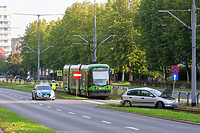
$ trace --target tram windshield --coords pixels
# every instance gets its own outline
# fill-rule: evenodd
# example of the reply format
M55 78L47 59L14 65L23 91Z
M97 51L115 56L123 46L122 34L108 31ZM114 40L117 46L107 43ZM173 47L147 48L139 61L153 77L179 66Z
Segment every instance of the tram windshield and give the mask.
M109 82L109 76L108 71L93 71L93 77L95 86L96 85L107 85Z

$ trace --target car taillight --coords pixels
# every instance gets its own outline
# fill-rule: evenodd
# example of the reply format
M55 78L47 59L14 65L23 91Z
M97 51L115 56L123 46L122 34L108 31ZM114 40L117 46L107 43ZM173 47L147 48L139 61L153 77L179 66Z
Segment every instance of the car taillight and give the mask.
M121 96L121 100L123 100L123 96Z
M22 78L23 77L19 78L22 79Z

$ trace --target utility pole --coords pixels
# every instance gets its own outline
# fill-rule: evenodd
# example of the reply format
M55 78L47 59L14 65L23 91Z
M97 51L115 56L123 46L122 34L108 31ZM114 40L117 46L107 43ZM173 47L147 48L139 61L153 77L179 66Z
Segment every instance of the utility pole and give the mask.
M94 0L94 62L96 62L96 43L97 39L96 34L96 0Z
M37 16L38 18L38 71L37 69L38 73L37 71L38 83L40 79L40 41L39 26L39 19L40 21L39 17L41 16L45 16L58 15L64 15L62 14L28 14L18 13L14 13L14 15L24 15L33 16ZM34 52L37 53L29 47L28 46L24 46L24 47L28 47L30 49ZM43 51L43 52L49 48L49 47L53 47L54 46L50 46L44 50Z
M101 42L102 43L97 44L96 42L97 42L96 27L96 0L94 0L94 56L93 61L96 62L96 50L97 46L98 46L108 39L109 38L113 36L118 36L116 35L111 35ZM77 36L84 40L86 43L87 44L91 45L90 44L90 43L80 35L74 35L72 36ZM75 44L79 44L81 43L77 43Z
M170 12L171 11L165 10L159 10L159 12L166 12L173 16L175 18L185 26L190 29L192 30L192 71L191 69L192 77L191 75L192 79L192 86L191 84L192 90L192 100L191 104L192 108L194 106L196 106L196 13L195 0L193 0L192 9L192 12L191 12L192 16L192 23L191 25L192 29L179 19ZM186 11L186 10L181 10L182 11ZM187 10L188 11L191 11L191 10Z

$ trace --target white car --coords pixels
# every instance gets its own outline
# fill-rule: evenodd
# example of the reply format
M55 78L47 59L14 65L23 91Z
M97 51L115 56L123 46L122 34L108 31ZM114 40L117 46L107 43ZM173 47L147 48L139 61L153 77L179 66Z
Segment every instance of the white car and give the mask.
M3 82L5 81L5 77L4 76L0 76L0 81Z
M133 88L135 89L130 89L125 92L121 97L121 102L120 100L121 105L126 106L141 106L148 107L163 108L174 108L179 106L179 102L175 98L165 95L161 95L163 94L159 91L155 89L149 88Z
M50 99L55 100L55 94L54 89L53 91L50 85L42 84L43 85L39 84L41 85L36 85L32 92L32 98L33 100L40 99Z

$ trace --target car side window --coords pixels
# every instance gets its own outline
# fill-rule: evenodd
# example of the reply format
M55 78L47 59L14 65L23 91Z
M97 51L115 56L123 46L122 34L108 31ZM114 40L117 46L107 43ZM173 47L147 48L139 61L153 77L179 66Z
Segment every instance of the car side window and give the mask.
M147 96L148 97L153 96L149 91L143 90L141 92L141 96Z
M129 95L140 96L140 91L138 90L133 90L131 91L130 91L126 94Z

